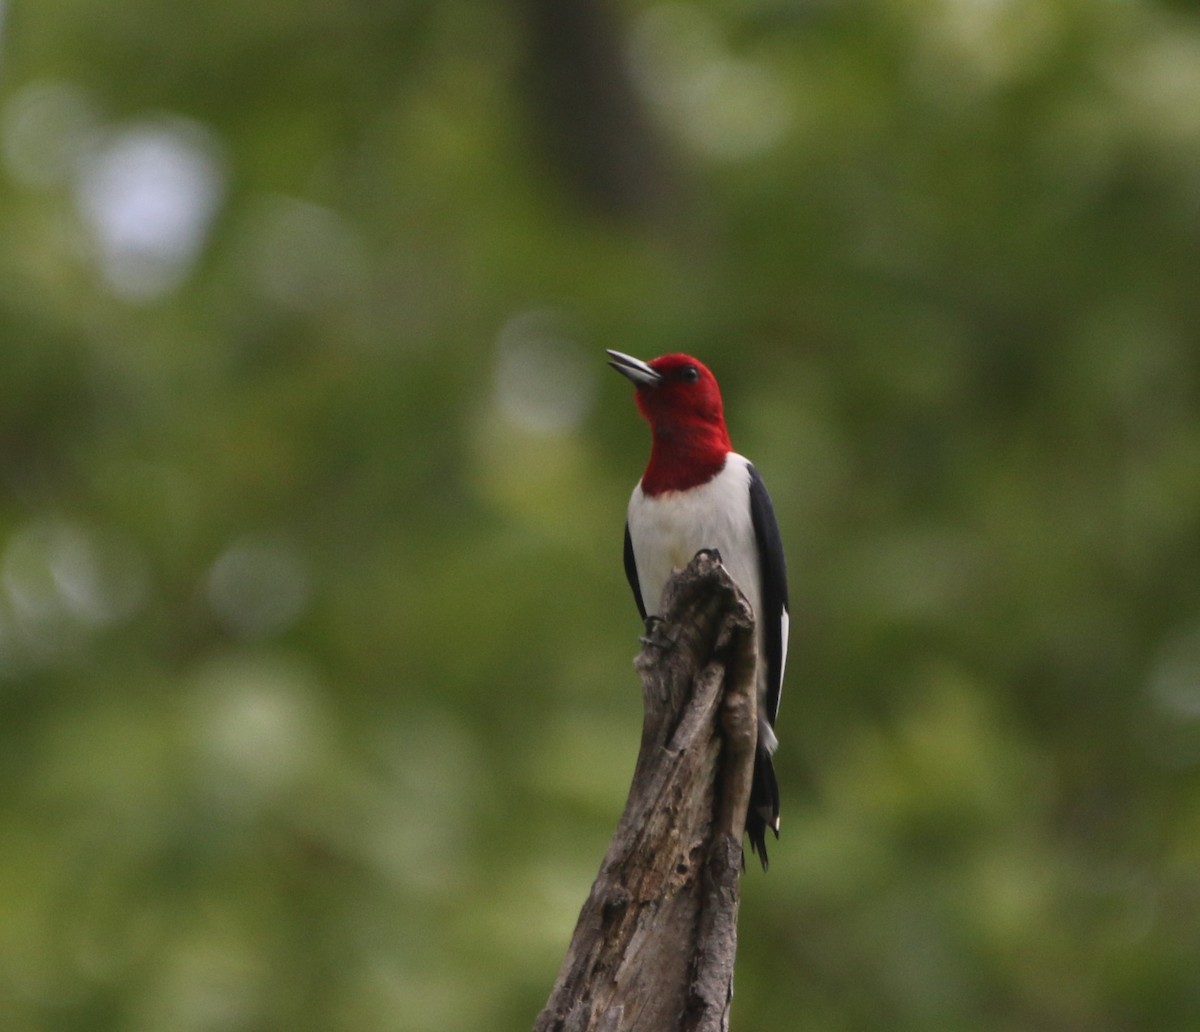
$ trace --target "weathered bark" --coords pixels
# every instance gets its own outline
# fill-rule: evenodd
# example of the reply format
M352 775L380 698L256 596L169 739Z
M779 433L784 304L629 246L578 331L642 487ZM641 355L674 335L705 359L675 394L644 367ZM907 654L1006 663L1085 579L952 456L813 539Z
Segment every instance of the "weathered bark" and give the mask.
M701 552L667 587L662 619L649 635L636 662L644 687L644 723L641 747L625 809L579 919L556 984L533 1032L716 1032L727 1029L733 979L743 831L756 743L755 640L752 612L713 552Z

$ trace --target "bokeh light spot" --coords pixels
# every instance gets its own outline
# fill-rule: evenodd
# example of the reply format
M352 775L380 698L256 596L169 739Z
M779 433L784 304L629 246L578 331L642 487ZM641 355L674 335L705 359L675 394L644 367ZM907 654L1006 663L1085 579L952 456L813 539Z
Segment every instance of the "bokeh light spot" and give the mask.
M364 277L366 265L362 240L352 225L335 210L290 197L274 196L263 200L251 219L248 260L253 280L269 300L288 310L314 312L347 296Z
M205 793L232 816L252 816L305 774L320 758L324 724L318 691L310 668L283 655L239 655L213 661L200 671L191 699L190 727L198 753L198 775Z
M310 597L310 577L307 563L295 548L276 538L247 537L237 541L221 554L210 569L206 584L208 600L213 610L226 628L239 636L252 639L270 637L286 631L303 613Z
M1191 722L1200 720L1200 622L1180 629L1168 637L1158 651L1149 679L1149 694L1156 706L1167 715L1177 720Z
M506 417L524 429L537 433L560 433L576 427L591 409L597 388L594 362L590 362L584 348L570 336L560 315L548 309L534 309L515 315L505 325L499 334L495 389L497 404Z
M695 6L669 2L652 7L642 15L635 26L630 49L632 66L640 86L666 125L679 133L685 142L699 152L723 160L740 160L766 152L780 142L794 123L793 103L784 80L767 63L728 53L714 20Z
M113 293L127 300L151 300L173 290L184 280L202 249L210 225L217 212L224 192L224 165L213 137L198 124L180 119L145 120L101 137L96 147L83 158L76 186L76 202L93 241L103 277Z
M150 587L149 563L135 543L124 536L67 520L34 521L13 534L5 547L0 572L0 667L56 661L77 650L90 630L124 622L142 609Z

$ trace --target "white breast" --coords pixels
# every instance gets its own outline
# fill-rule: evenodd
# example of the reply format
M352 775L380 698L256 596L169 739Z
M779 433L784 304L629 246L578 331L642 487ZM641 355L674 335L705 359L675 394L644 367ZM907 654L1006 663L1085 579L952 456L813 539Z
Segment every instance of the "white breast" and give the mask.
M749 462L742 456L731 452L722 471L705 485L684 491L672 491L648 498L638 483L629 502L627 518L642 599L648 615L660 615L663 590L672 574L683 569L700 549L717 549L728 572L748 600L756 615L759 657L765 646L761 616L762 609L760 560L751 510ZM759 711L759 743L773 753L777 741L767 713ZM767 663L759 660L756 680L760 701L767 693ZM780 677L788 643L788 615L786 609L781 613L782 649Z
M672 574L684 568L699 550L715 548L720 552L724 565L757 613L761 607L759 563L750 509L748 460L731 452L722 471L705 484L685 491L670 491L648 498L639 484L634 490L628 509L628 522L643 601L648 614L659 614L665 584Z

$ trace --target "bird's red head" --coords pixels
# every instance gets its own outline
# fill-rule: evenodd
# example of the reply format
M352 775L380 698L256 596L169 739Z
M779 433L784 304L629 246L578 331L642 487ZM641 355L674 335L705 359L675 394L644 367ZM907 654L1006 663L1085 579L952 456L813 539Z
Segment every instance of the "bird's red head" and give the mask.
M705 483L721 470L732 447L725 424L721 394L715 377L703 363L685 354L669 354L646 362L609 350L611 366L634 382L638 409L651 426L653 435L651 459L642 481L643 491L652 495L668 490L679 490Z

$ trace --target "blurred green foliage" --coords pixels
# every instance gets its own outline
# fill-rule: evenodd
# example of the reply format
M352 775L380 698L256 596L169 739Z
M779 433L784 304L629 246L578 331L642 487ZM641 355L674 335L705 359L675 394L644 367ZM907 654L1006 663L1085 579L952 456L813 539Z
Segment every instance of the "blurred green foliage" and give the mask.
M619 567L623 509L648 447L624 382L606 371L602 349L697 353L722 377L733 437L771 485L789 551L797 626L780 729L785 816L770 875L746 874L734 1027L814 1030L1192 1030L1200 1023L1200 23L1190 5L1082 0L749 0L740 4L490 0L168 4L61 1L7 5L0 54L0 1024L13 1032L523 1029L542 1005L624 797L640 731L636 616Z

